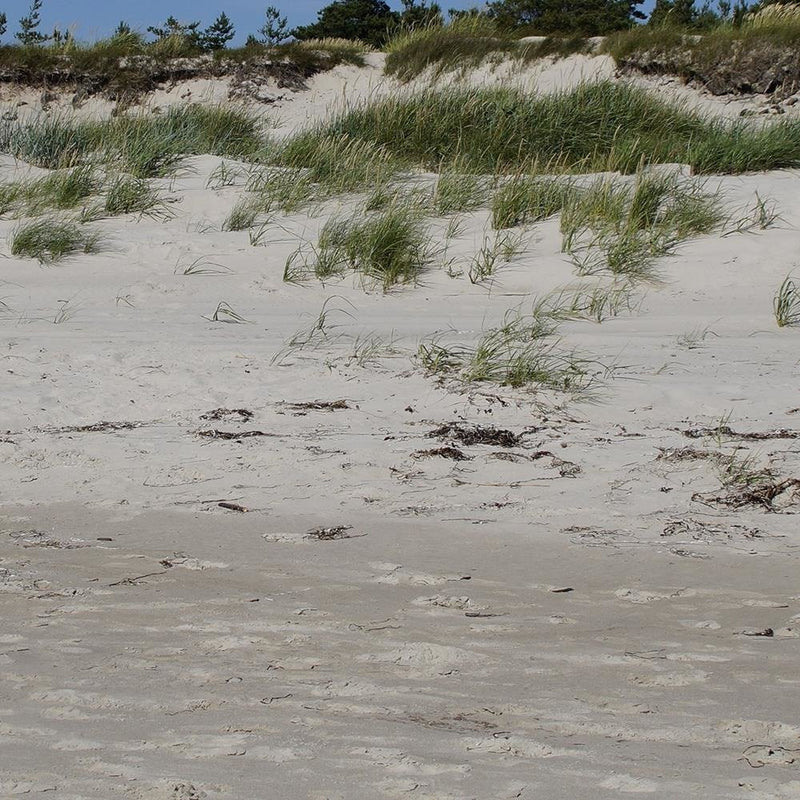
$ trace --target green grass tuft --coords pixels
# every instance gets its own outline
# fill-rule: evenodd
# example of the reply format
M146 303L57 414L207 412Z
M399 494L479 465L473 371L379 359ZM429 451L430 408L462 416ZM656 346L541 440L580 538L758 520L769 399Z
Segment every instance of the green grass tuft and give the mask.
M492 224L495 229L502 229L532 222L538 222L560 213L576 191L572 182L556 177L539 177L517 176L508 181L494 196L492 202Z
M255 117L236 109L195 105L170 110L164 115L121 115L103 122L76 122L63 117L42 117L26 123L6 122L0 130L0 150L34 165L50 169L57 169L100 161L140 178L157 177L171 174L186 155L209 154L245 160L258 160L267 145Z
M591 83L550 95L532 96L516 89L494 88L464 88L434 89L357 104L288 142L287 151L295 154L291 166L314 166L316 147L327 148L330 141L339 139L369 147L403 163L432 169L458 164L470 172L489 175L501 171L517 174L547 164L550 171L588 172L605 171L632 173L649 163L688 163L698 172L735 173L800 165L800 120L783 120L758 126L747 120L732 122L713 119L665 102L642 88L608 81Z
M365 218L361 215L350 218L329 220L323 228L316 249L316 258L313 268L315 275L321 279L340 274L349 269L360 273L387 291L398 284L414 283L434 258L423 222L415 208L406 206L395 206Z
M559 320L563 318L563 310L551 306L546 302L538 302L530 315L516 310L507 313L502 325L483 334L474 346L460 344L445 344L440 336L423 342L418 351L418 359L427 373L468 383L488 382L516 388L546 388L580 395L590 387L595 379L592 363L575 352L562 349L555 337Z
M78 224L53 218L43 218L20 225L11 235L11 251L12 255L38 259L42 263L51 263L62 259L69 254L77 252L92 253L99 251L99 236L88 232Z
M121 175L113 178L107 186L104 207L104 211L111 216L131 214L164 220L173 216L167 207L159 191L143 179L130 176Z
M784 327L800 325L800 288L790 276L786 276L774 298L773 304L774 314L778 327Z

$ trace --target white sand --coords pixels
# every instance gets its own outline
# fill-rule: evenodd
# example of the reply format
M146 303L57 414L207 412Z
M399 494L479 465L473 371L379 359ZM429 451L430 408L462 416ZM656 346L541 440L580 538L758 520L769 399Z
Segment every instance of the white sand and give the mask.
M421 284L384 295L352 280L294 285L282 282L283 263L301 238L312 242L326 216L293 216L269 227L263 247L219 228L242 188L205 189L219 158L192 158L168 188L176 218L166 222L109 219L96 226L108 235L108 250L48 267L7 256L2 269L0 469L0 797L106 798L538 798L795 798L800 797L798 507L790 494L781 513L719 508L692 497L720 490L719 473L710 462L657 459L661 448L717 449L714 438L690 439L681 431L726 420L737 431L799 430L798 331L775 328L772 294L800 259L800 173L793 171L716 179L731 210L751 207L756 194L775 203L783 221L766 231L694 239L658 265L664 282L647 289L637 310L602 323L569 322L564 342L617 369L590 403L562 404L561 398L480 387L463 392L425 377L411 359L422 337L450 328L469 343L513 307L529 308L533 296L577 282L553 221L532 228L525 251L482 286L435 268ZM375 64L368 70L342 69L269 108L286 134L346 99L389 90ZM470 461L413 457L439 443L426 435L443 422L497 425L525 435L519 448L462 446ZM784 477L800 477L800 439L739 440L744 456ZM448 255L463 270L488 233L487 213L473 214ZM311 327L327 300L327 338L270 363L295 333ZM576 59L543 71L546 88L587 71ZM209 428L270 434L226 442L196 435ZM313 527L352 526L345 538L322 542L306 535ZM247 320L243 325L208 321L222 300ZM294 409L290 403L344 399L349 408L336 411ZM202 420L216 408L249 409L253 419ZM100 432L64 430L103 421L138 426ZM216 272L183 275L198 258ZM0 178L13 178L19 166L5 159ZM219 501L242 505L249 513L224 510ZM0 220L3 239L17 223ZM729 108L712 97L694 102Z

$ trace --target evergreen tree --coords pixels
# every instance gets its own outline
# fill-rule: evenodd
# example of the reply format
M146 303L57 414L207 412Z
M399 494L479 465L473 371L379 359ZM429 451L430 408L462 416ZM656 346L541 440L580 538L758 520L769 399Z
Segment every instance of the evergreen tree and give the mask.
M425 27L431 25L441 25L444 21L441 8L438 3L434 2L427 6L426 0L402 0L403 10L400 17L400 23L403 28L410 29Z
M189 44L193 46L199 46L200 34L198 29L201 22L197 21L190 23L181 23L174 17L170 15L162 27L150 26L146 30L160 40L172 37L179 37L184 39Z
M353 40L357 39L375 47L381 47L388 39L399 23L400 15L392 11L384 0L336 0L318 12L318 20L312 24L295 28L292 32L293 36L300 40L316 38L335 37Z
M493 0L488 3L488 13L500 26L508 28L528 27L537 34L560 34L601 35L631 27L636 19L643 19L644 15L637 8L644 0Z
M32 0L28 15L19 20L20 30L15 35L22 45L30 45L41 44L47 41L49 37L41 33L38 29L41 21L39 13L42 5L42 0Z
M5 12L0 12L0 36L4 35L7 30L7 17Z
M200 43L204 50L217 50L224 49L229 41L233 39L235 32L233 25L223 10L210 26L207 27L200 35Z
M697 13L692 0L656 0L656 3L647 23L652 26L692 27L697 19Z
M260 40L250 37L254 43L263 43L272 46L276 45L289 38L290 34L287 18L281 15L279 10L275 6L269 5L265 11L265 24L257 31L261 36Z

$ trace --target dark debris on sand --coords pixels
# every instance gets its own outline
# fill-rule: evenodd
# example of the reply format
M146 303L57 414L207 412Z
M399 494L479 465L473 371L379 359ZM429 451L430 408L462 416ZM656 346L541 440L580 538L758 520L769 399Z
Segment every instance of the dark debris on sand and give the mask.
M466 446L477 444L484 444L507 448L520 447L523 437L508 430L496 428L492 426L469 425L458 423L444 423L426 435L430 438L452 439Z
M458 448L453 446L444 446L442 447L416 451L411 455L415 458L425 458L438 457L450 459L454 461L458 461L471 460L471 458Z
M800 479L790 478L778 481L763 481L752 485L738 486L720 494L706 493L696 493L692 496L692 500L714 506L721 506L733 509L738 509L750 507L760 507L767 511L776 512L787 506L800 502Z
M800 431L788 429L778 429L769 431L757 432L739 432L726 425L722 425L714 428L704 427L691 428L681 431L683 435L689 438L696 439L715 436L722 436L747 441L758 441L778 439L795 439L800 438Z
M279 434L270 433L259 430L254 430L234 432L218 430L218 429L197 430L196 435L205 438L223 440L232 440L237 441L245 438L260 437L273 437Z
M305 534L305 538L321 541L329 541L353 538L360 535L351 533L353 527L349 525L341 525L337 526L320 527L310 530Z
M247 409L242 408L236 409L218 408L200 415L201 420L217 421L232 417L238 417L240 421L247 422L254 416L253 412Z

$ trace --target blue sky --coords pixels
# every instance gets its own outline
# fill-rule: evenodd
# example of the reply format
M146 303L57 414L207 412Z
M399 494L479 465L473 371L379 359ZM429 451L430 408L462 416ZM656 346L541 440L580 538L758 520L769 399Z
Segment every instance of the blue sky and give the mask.
M85 41L108 36L121 19L143 31L150 25L161 23L171 14L182 21L200 20L204 26L209 24L223 9L232 20L237 32L235 43L243 43L248 33L254 33L263 23L263 12L267 5L275 5L287 16L290 26L307 23L316 19L316 13L330 0L266 0L262 3L251 0L137 0L133 3L101 2L94 0L43 0L40 31L47 32L57 26L63 30L71 29L78 40ZM11 40L18 27L17 20L28 13L30 0L0 0L0 10L5 11L9 22L5 41ZM465 8L481 4L472 0L445 0L440 4L445 8ZM400 0L388 0L393 7L400 8Z
M223 10L232 20L237 32L236 43L243 43L248 33L254 33L263 23L264 8L275 4L288 19L290 26L307 23L316 20L317 11L331 0L266 0L262 3L251 0L137 0L131 3L101 2L94 0L43 0L40 31L46 32L57 25L62 29L71 29L79 40L90 40L107 36L122 18L135 28L146 30L147 26L163 22L170 14L182 21L200 20L205 27ZM5 40L11 39L18 28L17 20L28 13L30 0L0 0L0 11L5 11L9 22ZM447 0L445 7L469 7L475 3L464 0ZM389 0L391 6L399 8L401 2Z

